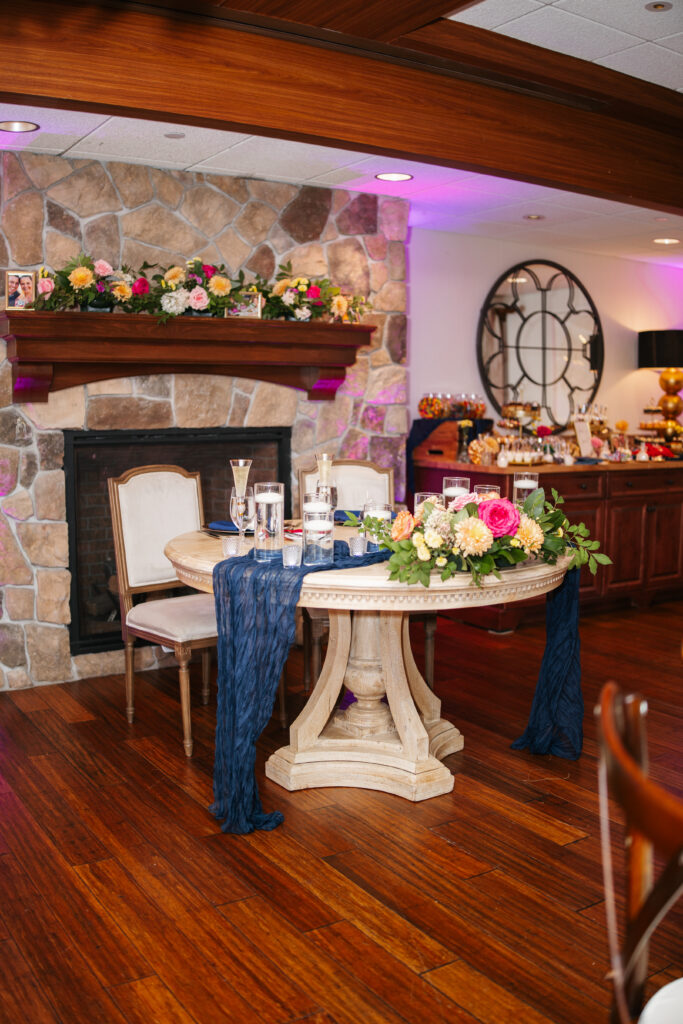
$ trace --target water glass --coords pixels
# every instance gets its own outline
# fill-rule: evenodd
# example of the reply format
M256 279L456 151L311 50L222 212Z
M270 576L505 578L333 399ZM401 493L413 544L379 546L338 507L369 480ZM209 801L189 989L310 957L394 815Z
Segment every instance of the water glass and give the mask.
M476 484L474 487L474 493L480 496L485 496L497 498L500 497L500 486L487 484Z
M354 557L361 557L366 554L367 540L364 534L359 534L349 538L348 541L350 555Z
M514 473L513 490L513 501L523 503L530 493L538 488L539 484L539 474L535 472L523 471Z
M332 565L334 558L334 513L332 508L325 512L315 511L304 512L302 525L303 531L303 564L309 566Z
M302 544L297 542L291 542L284 545L282 552L283 567L297 567L301 565L302 557Z
M462 495L470 493L470 477L444 477L442 484L442 493L445 500L449 502Z
M256 518L254 552L254 558L259 561L268 561L281 558L284 541L284 484L277 482L263 482L254 485L254 493L256 509Z
M223 556L227 558L239 555L240 551L240 543L241 539L239 535L229 535L221 538L221 543Z

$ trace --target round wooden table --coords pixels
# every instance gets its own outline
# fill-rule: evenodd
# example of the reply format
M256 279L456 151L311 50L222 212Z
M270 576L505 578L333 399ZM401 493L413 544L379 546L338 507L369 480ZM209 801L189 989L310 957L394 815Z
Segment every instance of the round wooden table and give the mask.
M298 606L329 609L330 631L327 654L320 677L303 711L290 728L290 743L276 751L266 762L266 775L289 790L326 786L350 786L383 790L416 801L449 792L454 787L453 775L440 759L463 748L464 740L458 728L440 717L440 701L429 688L417 668L410 645L409 614L517 601L550 592L561 584L569 561L567 556L555 566L540 564L505 571L500 581L489 576L478 588L465 573L444 582L434 576L429 588L389 580L386 564L311 573L304 578ZM164 549L180 580L201 591L212 592L212 569L223 557L220 539L199 531L173 538ZM343 684L358 698L344 711L334 709ZM342 540L346 531L338 527L335 535Z

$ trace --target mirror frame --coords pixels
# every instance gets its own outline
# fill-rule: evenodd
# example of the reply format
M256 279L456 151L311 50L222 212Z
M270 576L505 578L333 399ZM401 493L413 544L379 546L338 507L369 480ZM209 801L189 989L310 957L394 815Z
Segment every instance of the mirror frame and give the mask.
M579 405L590 405L594 399L601 381L604 361L603 333L598 312L587 290L573 273L558 263L542 259L534 259L517 263L500 275L488 293L481 310L477 330L477 361L481 378L487 397L497 412L501 414L503 405L497 392L509 389L513 396L517 396L524 381L531 381L518 356L521 374L516 381L505 381L502 387L492 383L489 372L491 361L500 354L505 345L502 335L495 335L490 328L490 316L497 310L499 319L504 311L514 311L522 321L514 342L514 348L517 353L525 346L520 346L520 335L531 316L538 316L538 310L526 316L519 304L524 295L520 295L514 281L509 286L513 300L508 302L498 294L501 287L509 278L517 276L523 271L533 280L542 297L542 314L561 325L566 340L568 353L567 368L571 367L572 354L580 350L595 378L593 387L589 389L572 385L563 373L553 381L534 381L534 385L541 388L541 414L545 411L553 433L557 433L567 428L573 414L579 411L573 397L579 392L582 399ZM564 276L568 283L567 314L562 320L555 313L545 309L545 296L558 276ZM577 349L577 339L572 337L568 324L572 317L590 312L595 327L589 339ZM566 385L569 408L569 421L562 423L553 413L552 396L547 392L564 379ZM543 288L533 268L538 266L555 270ZM491 354L484 355L485 340L498 337L497 349ZM577 308L576 298L582 300L580 305L588 308ZM545 347L545 324L541 345ZM530 433L530 427L524 426L525 432Z

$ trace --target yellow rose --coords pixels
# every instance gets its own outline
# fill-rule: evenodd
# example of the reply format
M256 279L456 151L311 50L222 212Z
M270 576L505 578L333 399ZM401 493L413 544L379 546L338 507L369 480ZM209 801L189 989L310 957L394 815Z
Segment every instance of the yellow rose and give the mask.
M169 285L175 286L184 282L186 278L186 273L185 269L179 266L173 266L166 272L165 277L166 280Z
M80 266L74 269L69 275L68 279L75 291L86 288L93 284L94 280L93 272L89 268Z

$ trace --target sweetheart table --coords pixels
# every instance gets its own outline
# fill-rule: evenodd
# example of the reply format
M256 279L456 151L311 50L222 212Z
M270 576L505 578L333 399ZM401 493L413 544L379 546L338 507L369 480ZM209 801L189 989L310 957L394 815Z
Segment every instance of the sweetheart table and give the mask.
M561 585L570 558L561 559L556 566L516 567L503 573L501 581L489 576L478 588L465 573L444 581L433 579L429 588L389 580L386 564L311 573L304 577L298 607L329 609L330 629L327 655L320 677L303 711L290 727L290 743L273 753L266 763L266 776L289 790L328 786L345 786L378 789L417 801L452 791L455 779L440 759L463 748L464 740L458 728L440 717L441 702L429 688L417 668L410 645L409 614L518 601L550 592ZM215 564L223 559L220 539L202 532L191 532L172 539L164 549L181 582L208 593L213 591L212 575ZM335 709L343 685L353 692L357 700L343 710ZM340 526L335 533L342 540L351 531Z

